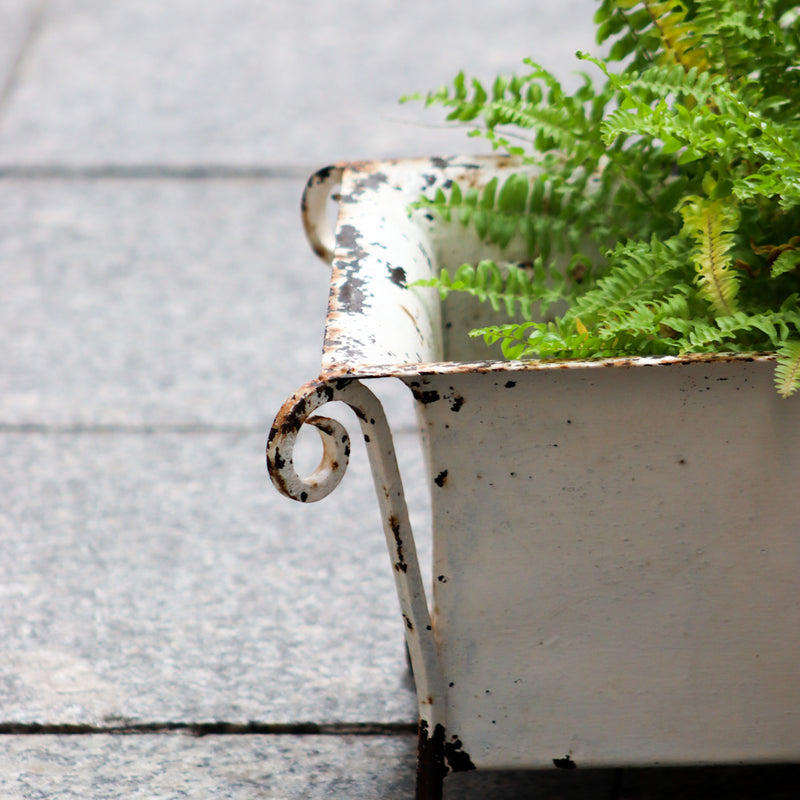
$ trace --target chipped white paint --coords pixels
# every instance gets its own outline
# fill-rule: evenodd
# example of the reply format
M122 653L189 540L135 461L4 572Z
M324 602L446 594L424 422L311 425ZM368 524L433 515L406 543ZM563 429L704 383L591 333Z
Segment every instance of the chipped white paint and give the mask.
M408 214L409 202L457 177L481 183L516 166L505 160L447 160L343 165L310 181L310 192L327 192L334 178L342 184L334 247L316 247L332 259L333 275L320 382L329 388L352 379L393 376L405 382L417 397L433 503L434 552L432 630L407 625L423 718L443 727L445 755L451 768L631 765L795 761L800 757L800 695L796 690L800 659L800 491L800 412L795 402L779 400L772 386L773 363L767 356L621 359L582 363L456 362L449 342L463 342L476 310L463 304L441 307L436 292L407 289L405 283L492 253L458 225L434 225L422 213ZM282 474L273 457L282 440L280 428L295 407L290 402L276 421L269 464L277 486ZM320 215L306 215L310 238L333 241ZM436 696L436 715L423 705ZM476 358L467 344L458 357Z

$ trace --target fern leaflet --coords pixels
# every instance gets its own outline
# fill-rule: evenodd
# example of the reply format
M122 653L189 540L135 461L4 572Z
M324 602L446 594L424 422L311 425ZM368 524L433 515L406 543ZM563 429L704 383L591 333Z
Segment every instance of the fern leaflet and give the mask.
M736 207L721 200L710 202L697 198L688 198L682 210L684 225L683 234L695 239L696 245L693 258L697 272L697 281L702 293L710 303L717 314L730 315L736 311L736 296L739 287L737 274L731 268L731 258L729 252L733 244L733 236L731 232L736 230L738 223L738 214Z
M800 389L800 340L792 340L785 343L778 351L778 361L775 374L775 382L777 390L781 397L787 398Z

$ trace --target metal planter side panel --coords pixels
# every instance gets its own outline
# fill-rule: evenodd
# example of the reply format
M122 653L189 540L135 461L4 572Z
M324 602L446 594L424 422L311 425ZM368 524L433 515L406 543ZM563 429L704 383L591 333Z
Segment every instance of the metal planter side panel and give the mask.
M794 407L776 397L769 361L605 367L436 375L406 379L419 400L429 452L434 532L434 629L448 692L446 734L457 737L474 765L481 767L531 767L795 760L800 756L800 695L796 690L800 659L800 538L796 529L800 513L800 427Z

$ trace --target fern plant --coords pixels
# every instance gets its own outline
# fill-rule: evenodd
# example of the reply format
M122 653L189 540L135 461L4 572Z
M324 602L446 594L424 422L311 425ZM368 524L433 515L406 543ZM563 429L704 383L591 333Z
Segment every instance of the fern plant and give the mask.
M524 236L531 259L527 266L480 262L428 282L443 293L466 292L507 312L509 323L470 332L500 346L507 358L578 358L719 351L777 353L776 388L784 398L800 389L800 2L783 0L599 0L595 18L598 43L608 47L605 59L577 53L594 75L584 73L581 88L569 94L546 68L528 59L524 75L496 78L490 88L460 72L451 85L426 94L425 103L447 107L449 119L470 125L473 134L536 168L477 190L454 186L418 203L453 223L473 227L480 236L504 247L516 236ZM567 309L548 322L540 322L552 308Z

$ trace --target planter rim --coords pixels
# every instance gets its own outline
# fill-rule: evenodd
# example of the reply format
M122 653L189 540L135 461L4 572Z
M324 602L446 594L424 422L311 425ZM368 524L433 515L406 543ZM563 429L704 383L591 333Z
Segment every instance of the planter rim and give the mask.
M614 368L621 369L652 367L687 366L695 364L768 362L776 359L775 353L754 352L750 353L694 353L681 356L642 356L589 359L517 360L487 360L466 362L456 361L428 362L413 362L402 364L372 365L359 366L347 364L322 370L320 378L324 380L333 380L337 378L382 378L387 377L404 378L429 375L501 373L548 372L563 370L602 369Z
M419 250L405 252L409 260L419 259L419 251L427 247L425 227L411 221L408 206L426 190L438 189L458 180L479 181L483 178L527 167L518 157L493 155L437 157L340 162L316 171L308 180L302 202L302 218L308 242L316 254L332 268L331 292L327 308L325 341L322 350L321 379L387 377L405 378L420 375L501 372L515 373L572 369L619 368L764 361L775 361L775 352L713 352L663 356L625 356L591 359L545 359L506 360L499 358L464 361L431 359L436 353L429 333L409 329L405 335L409 343L418 335L421 341L390 354L384 346L371 349L367 342L376 324L387 329L406 326L418 314L425 315L427 303L406 286L407 261L393 262L365 251L360 240L367 241L374 252L376 234L409 225L400 234L400 241L411 241ZM374 316L368 321L363 312L375 298L401 307L400 317L392 319ZM335 187L339 187L337 224L334 230L326 218L326 204ZM391 220L385 213L386 206L394 209Z

